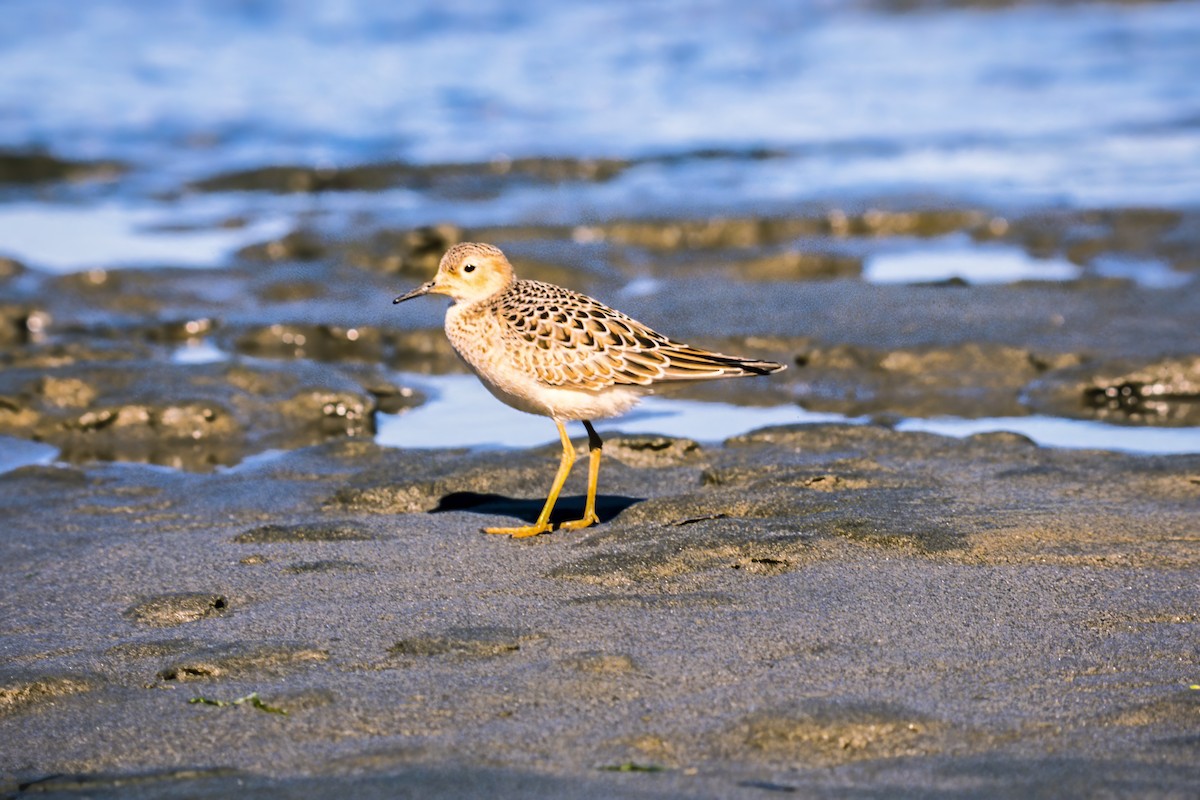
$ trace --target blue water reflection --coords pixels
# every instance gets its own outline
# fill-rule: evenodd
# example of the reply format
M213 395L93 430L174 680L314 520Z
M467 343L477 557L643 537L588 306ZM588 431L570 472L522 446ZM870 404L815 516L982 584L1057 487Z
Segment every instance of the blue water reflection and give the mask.
M378 414L376 442L385 446L415 448L465 447L474 449L519 448L551 443L557 439L553 426L546 418L522 413L495 401L472 375L419 376L405 375L404 382L421 390L430 398L422 406L394 415ZM902 419L895 427L902 431L921 431L956 437L1002 431L1022 434L1041 446L1081 449L1093 449L1145 454L1200 453L1200 428L1164 428L1121 426L1092 421L1031 415L1026 417ZM864 424L867 418L850 418L840 414L811 412L796 405L748 407L651 396L630 414L598 424L600 432L655 433L713 443L763 427L804 423L836 422Z
M420 2L267 0L253 3L6 0L0 46L0 145L43 145L70 156L125 158L174 183L219 169L275 163L340 164L399 158L426 163L525 155L625 156L709 147L775 147L791 155L730 176L735 201L919 190L1081 203L1180 204L1200 200L1200 139L1193 123L1200 111L1200 3L1082 3L891 13L871 11L872 3L781 0L758 2L577 2L490 0ZM691 190L684 180L676 197L684 200Z

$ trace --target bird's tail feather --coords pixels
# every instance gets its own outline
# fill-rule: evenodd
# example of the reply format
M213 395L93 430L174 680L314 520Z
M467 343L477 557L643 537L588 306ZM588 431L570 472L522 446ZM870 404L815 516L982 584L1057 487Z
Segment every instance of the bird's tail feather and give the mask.
M680 345L661 352L669 358L662 378L670 380L684 380L717 377L731 377L774 374L785 369L785 365L771 361L757 360L711 352L688 346Z

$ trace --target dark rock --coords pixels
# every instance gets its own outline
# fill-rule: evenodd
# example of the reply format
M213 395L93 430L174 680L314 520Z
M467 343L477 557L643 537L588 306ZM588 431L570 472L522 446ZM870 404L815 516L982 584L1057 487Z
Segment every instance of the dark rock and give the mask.
M1050 372L1031 384L1025 394L1027 403L1035 411L1053 416L1102 420L1122 424L1138 424L1180 426L1200 426L1200 357L1180 357L1139 364L1128 361L1086 364Z
M345 360L376 361L382 356L383 336L377 328L303 324L275 324L239 332L233 346L239 353L270 358L310 358L322 361L341 361Z
M236 257L244 260L277 262L282 261L315 261L327 256L327 245L313 233L303 230L298 230L289 233L279 239L247 246L237 251Z
M124 165L114 161L78 161L63 159L43 151L26 151L0 150L0 184L37 184L68 180L72 181L106 179L112 179L127 170Z
M344 374L305 361L287 365L224 363L189 365L154 362L119 362L112 364L70 364L53 370L11 369L0 373L0 416L0 431L51 443L62 449L62 458L75 461L100 460L148 461L195 469L235 463L254 450L282 446L303 446L339 436L368 436L373 430L374 398Z

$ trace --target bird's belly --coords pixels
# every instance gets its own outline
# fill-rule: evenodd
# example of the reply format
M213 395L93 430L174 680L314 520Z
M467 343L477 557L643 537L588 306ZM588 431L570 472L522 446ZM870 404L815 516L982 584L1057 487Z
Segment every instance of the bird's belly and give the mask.
M481 381L492 394L505 403L524 412L550 417L557 420L591 420L612 417L625 413L637 404L641 398L641 392L627 387L611 387L597 391L550 386L540 383L527 385L511 382L496 382L480 374Z
M606 418L622 414L636 405L646 391L646 387L619 385L596 390L546 384L529 371L519 368L507 355L492 321L483 316L467 320L454 313L457 309L453 305L447 316L446 332L454 349L490 392L501 401L519 410L563 421Z

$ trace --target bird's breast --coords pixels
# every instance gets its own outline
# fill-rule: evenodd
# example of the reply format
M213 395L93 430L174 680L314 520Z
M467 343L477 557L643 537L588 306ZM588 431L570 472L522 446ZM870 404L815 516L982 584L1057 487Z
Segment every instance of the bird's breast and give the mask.
M447 337L455 350L491 393L506 404L523 411L562 420L601 419L624 413L637 403L644 391L643 387L609 387L598 391L568 386L554 386L541 381L529 365L511 352L512 343L506 340L501 321L486 308L460 307L456 305L448 310L445 323Z

